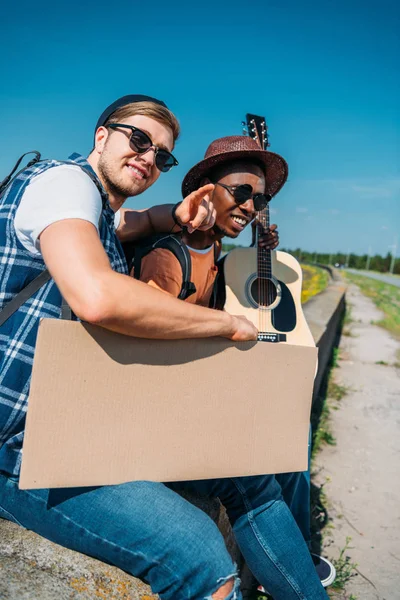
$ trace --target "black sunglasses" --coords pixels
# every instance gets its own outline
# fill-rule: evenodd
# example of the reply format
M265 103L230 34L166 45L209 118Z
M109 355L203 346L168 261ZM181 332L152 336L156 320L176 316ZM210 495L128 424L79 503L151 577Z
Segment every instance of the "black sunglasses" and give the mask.
M253 187L249 184L244 184L237 186L230 186L217 182L216 181L215 185L219 185L224 188L234 197L236 204L240 205L245 203L247 200L252 199L253 201L255 210L259 211L263 210L271 199L270 195L259 193L253 194Z
M154 148L155 156L155 166L162 172L168 172L173 167L179 164L173 155L168 151L162 148L155 146L149 136L143 131L131 125L115 123L112 123L105 126L113 129L122 128L131 130L130 140L130 144L133 150L142 155L152 148Z

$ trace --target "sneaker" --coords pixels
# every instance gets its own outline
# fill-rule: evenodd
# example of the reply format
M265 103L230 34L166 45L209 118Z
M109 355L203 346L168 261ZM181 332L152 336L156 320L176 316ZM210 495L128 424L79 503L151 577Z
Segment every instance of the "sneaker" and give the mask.
M311 556L318 575L323 586L325 588L332 584L336 577L336 570L334 566L330 561L323 557L311 553Z
M271 596L268 593L263 586L259 585L257 588L257 591L255 596L255 600L260 600L265 598L265 600L273 600Z
M332 584L336 577L336 570L334 566L330 561L325 558L315 554L310 553L318 575L322 585L325 588ZM268 593L263 586L259 585L256 591L261 594L267 598L271 598Z

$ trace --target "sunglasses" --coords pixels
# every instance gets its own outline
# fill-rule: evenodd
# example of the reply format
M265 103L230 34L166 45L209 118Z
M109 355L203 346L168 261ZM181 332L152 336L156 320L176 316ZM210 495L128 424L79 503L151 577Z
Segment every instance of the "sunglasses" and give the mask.
M234 198L237 205L244 204L247 200L252 199L253 201L255 210L259 211L263 210L271 199L271 196L266 194L260 193L253 194L253 187L249 184L244 184L237 186L230 186L218 182L214 185L218 185L226 189Z
M168 151L162 148L155 146L149 136L143 131L131 125L115 123L112 123L105 126L112 129L123 128L131 130L130 140L130 144L133 150L139 154L143 154L152 148L154 149L155 157L155 164L158 170L162 172L168 172L173 167L179 164L175 157Z

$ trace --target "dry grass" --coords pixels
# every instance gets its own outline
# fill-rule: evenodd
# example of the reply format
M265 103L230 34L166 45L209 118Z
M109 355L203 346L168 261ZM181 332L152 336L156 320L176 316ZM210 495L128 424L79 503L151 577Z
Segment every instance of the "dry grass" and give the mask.
M328 272L324 269L317 267L302 264L303 280L301 299L302 304L304 304L312 297L324 290L328 284L329 278Z

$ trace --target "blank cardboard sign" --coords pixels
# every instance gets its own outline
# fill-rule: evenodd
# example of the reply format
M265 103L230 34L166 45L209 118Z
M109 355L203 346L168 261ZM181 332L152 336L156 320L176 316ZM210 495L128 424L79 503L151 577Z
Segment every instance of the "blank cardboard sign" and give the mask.
M135 480L171 481L240 476L305 470L307 465L308 430L314 376L317 358L317 348L270 343L234 343L221 338L176 341L135 339L86 324L44 318L40 324L33 371L24 443L20 485L21 489L115 484Z

